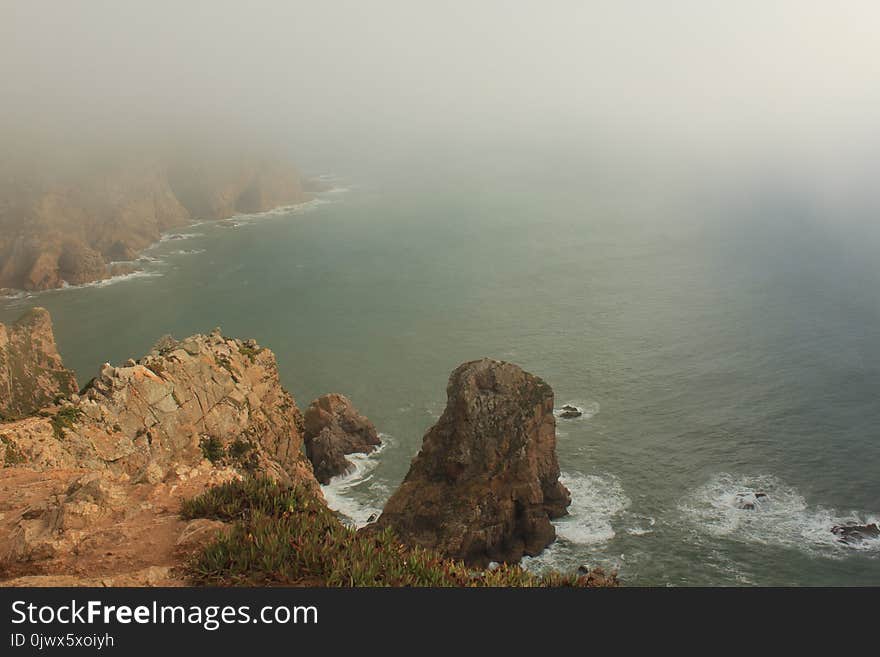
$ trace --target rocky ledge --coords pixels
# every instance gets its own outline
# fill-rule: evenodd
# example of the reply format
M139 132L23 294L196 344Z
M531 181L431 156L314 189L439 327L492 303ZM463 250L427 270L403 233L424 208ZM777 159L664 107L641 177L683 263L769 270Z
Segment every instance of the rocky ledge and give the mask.
M448 403L440 419L424 436L422 446L400 488L391 496L376 524L366 529L391 527L405 543L435 549L448 556L482 568L492 562L515 562L525 555L537 555L556 538L551 519L565 515L571 500L569 491L559 482L552 389L543 380L510 363L484 359L461 364L452 374L447 387Z

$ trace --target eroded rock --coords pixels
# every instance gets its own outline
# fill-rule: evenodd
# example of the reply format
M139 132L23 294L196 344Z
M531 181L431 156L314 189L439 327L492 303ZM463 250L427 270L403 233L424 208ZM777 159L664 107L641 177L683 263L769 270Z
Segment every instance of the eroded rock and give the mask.
M313 401L304 414L304 437L307 454L313 466L316 476L321 483L327 484L332 477L346 473L352 464L344 457L349 453L371 453L382 443L373 424L356 410L348 398L339 394L327 394Z
M0 424L0 563L0 580L37 575L52 583L55 575L72 578L70 582L101 582L176 583L165 577L143 577L143 573L173 573L182 553L192 551L213 538L222 525L209 521L186 522L179 515L181 501L231 479L252 474L307 486L321 499L321 491L303 451L303 419L292 398L281 386L273 353L254 342L226 338L218 329L208 335L194 335L179 342L167 337L140 361L130 359L120 366L105 364L84 390L44 409L39 415Z
M390 498L377 522L367 527L392 527L404 542L438 550L446 555L483 568L492 561L515 562L525 555L536 555L556 538L551 519L564 515L570 503L570 493L559 481L552 388L542 380L513 364L487 359L462 364L452 373L447 387L448 403L439 421L425 434L422 446L400 488Z

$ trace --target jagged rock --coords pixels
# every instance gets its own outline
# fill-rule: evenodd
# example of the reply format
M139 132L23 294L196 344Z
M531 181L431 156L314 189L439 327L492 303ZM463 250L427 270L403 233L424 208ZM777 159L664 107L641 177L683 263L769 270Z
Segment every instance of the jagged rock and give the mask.
M491 561L516 562L524 555L536 555L556 538L551 519L564 515L570 503L570 492L559 482L552 389L545 382L510 363L484 359L460 365L451 375L447 389L448 401L442 417L425 435L421 449L399 489L390 498L377 522L365 529L391 527L405 543L437 549L444 554L484 568Z
M122 366L105 365L84 390L32 417L0 423L0 559L0 579L39 574L82 577L100 574L112 582L143 581L144 568L168 568L179 562L180 553L194 549L214 535L205 523L188 524L178 516L181 501L204 491L208 487L251 473L310 487L320 500L320 488L302 451L303 419L292 398L281 386L273 353L255 343L225 338L218 329L209 335L194 335L178 343L169 338L139 362L130 359Z
M138 363L130 360L123 366L104 365L76 402L56 410L54 417L36 418L0 425L0 442L15 449L32 468L81 467L127 475L135 481L159 483L178 465L194 466L206 457L246 470L258 469L282 480L305 476L311 480L310 468L302 453L302 418L292 398L281 386L273 353L265 349L245 348L244 343L217 334L192 336L179 343L165 342L163 351L153 351ZM213 446L209 455L206 444Z
M850 544L859 543L867 539L875 539L880 538L880 524L876 523L861 524L843 525L834 526L831 531L836 535L841 542Z
M56 345L50 315L45 309L37 307L30 310L8 328L0 323L0 419L28 415L51 403L58 397L76 393L78 389L74 373L64 367Z
M325 484L333 477L347 472L352 465L344 456L353 453L369 453L382 443L373 424L356 410L349 399L339 394L327 394L313 401L304 415L304 436L306 451L319 481Z

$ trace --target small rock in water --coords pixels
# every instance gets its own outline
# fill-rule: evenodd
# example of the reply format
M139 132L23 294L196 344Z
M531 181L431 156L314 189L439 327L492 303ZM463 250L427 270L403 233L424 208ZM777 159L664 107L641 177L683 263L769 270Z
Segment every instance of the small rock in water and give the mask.
M844 543L857 543L867 539L876 538L880 538L880 526L876 522L863 525L856 524L850 525L839 525L832 527L832 533L838 536L838 540Z
M571 405L564 405L560 414L560 418L569 419L576 418L582 416L583 412L576 407Z
M735 504L738 509L753 511L757 509L759 504L758 500L767 498L768 497L766 493L759 493L745 492L736 494L735 499Z
M377 517L377 515L376 514L372 514L368 517L367 522L368 523L372 523L376 521Z

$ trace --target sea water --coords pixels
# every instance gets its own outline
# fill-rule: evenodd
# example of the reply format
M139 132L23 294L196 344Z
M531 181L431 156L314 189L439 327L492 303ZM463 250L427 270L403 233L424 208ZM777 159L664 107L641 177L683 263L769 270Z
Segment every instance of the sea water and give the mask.
M640 585L880 585L880 541L845 546L829 531L835 523L876 521L880 513L880 243L876 228L855 209L816 204L806 188L720 184L708 191L699 175L667 180L640 173L616 178L602 173L601 161L579 164L574 157L437 162L424 154L415 161L351 172L312 204L183 229L145 252L138 273L88 286L8 298L0 306L0 321L10 321L33 304L50 309L62 355L83 384L105 363L142 356L163 333L181 337L221 326L225 334L255 338L276 353L283 382L303 409L315 396L332 391L347 394L384 434L386 446L371 457L356 457L356 470L327 487L327 499L356 525L368 521L402 480L424 434L444 410L447 376L462 361L486 356L511 361L545 379L555 390L557 408L569 403L585 411L579 419L558 419L558 451L563 481L573 494L569 516L556 521L558 540L527 567L571 569L584 564L619 568L624 583ZM753 509L740 508L737 496L765 492Z

